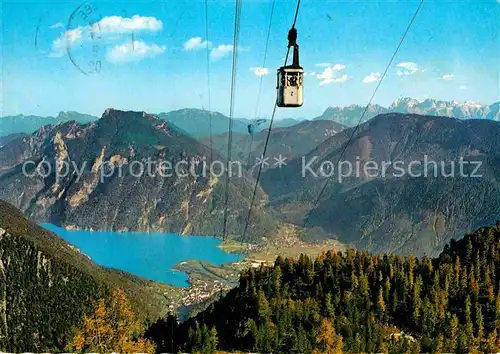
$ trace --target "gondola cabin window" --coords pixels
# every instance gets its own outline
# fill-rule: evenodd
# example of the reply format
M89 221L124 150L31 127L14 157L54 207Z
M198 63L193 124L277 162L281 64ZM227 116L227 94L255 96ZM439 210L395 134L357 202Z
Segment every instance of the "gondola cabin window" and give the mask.
M300 107L303 103L303 69L294 67L281 67L277 73L277 88L278 92L277 97L277 103L278 107Z

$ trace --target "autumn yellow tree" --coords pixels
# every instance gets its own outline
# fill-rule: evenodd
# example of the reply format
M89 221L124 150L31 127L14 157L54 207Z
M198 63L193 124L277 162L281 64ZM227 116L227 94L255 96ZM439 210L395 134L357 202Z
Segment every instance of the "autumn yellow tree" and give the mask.
M343 343L342 336L336 334L335 328L330 320L326 318L323 318L318 332L316 338L316 343L320 346L320 350L317 349L313 351L313 354L335 354L342 353Z
M100 299L94 302L92 312L85 315L82 328L77 329L72 340L67 349L71 351L82 352L94 352L107 353L111 352L128 353L155 353L155 347L152 343L139 337L141 328L140 321L136 318L129 301L123 291L119 289L115 289L110 300Z

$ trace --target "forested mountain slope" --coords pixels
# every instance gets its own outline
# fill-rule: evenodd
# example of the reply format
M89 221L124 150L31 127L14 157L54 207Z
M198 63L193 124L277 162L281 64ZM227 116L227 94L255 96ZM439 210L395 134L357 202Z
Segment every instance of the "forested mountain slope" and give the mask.
M52 233L25 219L21 212L8 203L0 200L0 350L10 352L58 352L63 351L72 338L74 329L82 324L83 316L92 309L93 301L102 298L109 298L114 288L122 289L131 301L134 311L142 321L160 316L165 312L169 305L163 294L167 287L121 272L117 272L105 269L95 264L84 254Z
M393 353L450 352L463 353L496 352L500 347L500 296L499 287L500 251L500 221L495 227L484 227L458 241L452 241L437 258L416 258L412 256L376 255L351 249L344 253L327 252L314 260L302 255L298 260L277 258L274 266L249 270L241 275L239 286L194 318L179 325L171 317L159 321L149 329L146 335L155 341L159 351L173 352L179 350L207 353L213 353L216 347L229 351L250 351L264 353L332 353L389 352Z

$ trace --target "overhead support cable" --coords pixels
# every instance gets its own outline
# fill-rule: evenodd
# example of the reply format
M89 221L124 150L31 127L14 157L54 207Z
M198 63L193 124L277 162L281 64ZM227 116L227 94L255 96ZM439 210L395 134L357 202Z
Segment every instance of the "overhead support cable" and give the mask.
M213 150L212 123L211 104L211 83L210 76L210 49L209 32L208 9L208 0L205 0L205 24L206 50L207 72L207 79L208 101L208 105L209 127L209 133L210 155L210 162L212 162L213 154L212 152Z
M234 31L233 46L232 71L230 98L229 127L228 125L228 139L227 152L226 169L225 173L226 177L225 182L224 217L223 226L223 240L225 240L228 232L227 228L228 212L229 190L229 181L230 179L229 172L232 155L232 137L233 129L234 107L235 88L237 69L237 59L239 48L240 19L241 5L241 0L236 0L235 19Z
M245 242L246 236L251 215L255 200L255 198L262 171L263 163L260 163L253 192L249 209L246 220L243 234L241 240L241 246ZM270 123L267 134L263 152L261 161L263 162L266 155L273 123L277 107L277 102L275 102L272 113ZM292 29L294 31L295 27L299 11L301 0L298 0L297 3ZM284 62L284 66L288 65L287 64L288 58L290 50L290 46L289 44Z
M272 0L271 11L268 29L265 47L263 61L261 69L265 70L269 42L273 18L275 5L275 0ZM256 106L254 116L254 120L257 119L262 87L264 75L261 73L258 92ZM248 155L247 160L247 167L251 166L250 165L250 160L252 151L253 141L253 134L251 134L251 138Z

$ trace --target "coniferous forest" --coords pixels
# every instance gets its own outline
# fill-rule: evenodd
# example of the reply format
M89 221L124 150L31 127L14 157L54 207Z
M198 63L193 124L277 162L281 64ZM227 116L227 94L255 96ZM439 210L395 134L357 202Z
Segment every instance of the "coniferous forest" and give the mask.
M314 260L302 255L299 259L276 259L274 267L251 269L242 274L238 286L194 318L179 324L173 316L158 320L144 335L155 343L159 352L175 352L180 351L213 353L217 350L235 351L241 350L265 353L288 353L391 352L397 353L446 352L462 353L495 352L500 351L500 298L499 287L500 259L500 221L496 227L482 228L458 241L453 240L436 259L391 255L375 255L351 249L344 253L327 252Z

